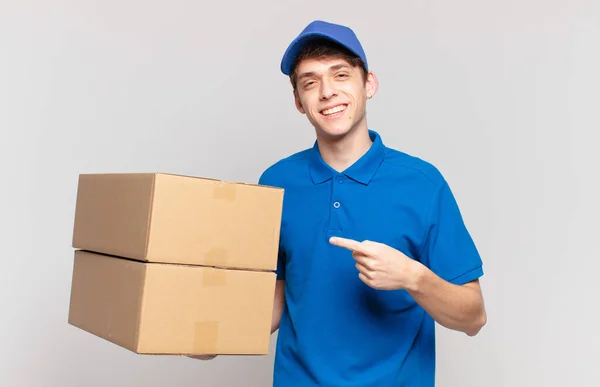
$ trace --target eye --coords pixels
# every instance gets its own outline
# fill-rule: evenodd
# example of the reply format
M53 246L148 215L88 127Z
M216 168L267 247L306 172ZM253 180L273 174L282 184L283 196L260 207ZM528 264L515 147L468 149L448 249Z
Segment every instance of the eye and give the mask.
M336 78L341 78L341 79L349 77L348 76L348 74L346 73L340 73L336 75Z

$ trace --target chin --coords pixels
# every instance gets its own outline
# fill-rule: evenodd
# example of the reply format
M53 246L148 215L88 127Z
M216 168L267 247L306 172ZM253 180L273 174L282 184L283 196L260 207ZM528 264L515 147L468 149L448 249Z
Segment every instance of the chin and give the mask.
M318 132L325 136L334 138L338 138L343 137L350 134L358 129L360 122L349 121L347 122L336 122L338 123L328 122L323 123L318 121L316 127Z
M342 137L350 133L351 129L350 127L345 128L337 127L327 127L319 126L318 128L317 126L317 131L322 135L328 137L337 138Z
M334 120L323 120L317 119L315 123L315 127L319 133L326 137L337 138L343 137L350 134L355 131L359 128L363 120L351 119L346 115Z

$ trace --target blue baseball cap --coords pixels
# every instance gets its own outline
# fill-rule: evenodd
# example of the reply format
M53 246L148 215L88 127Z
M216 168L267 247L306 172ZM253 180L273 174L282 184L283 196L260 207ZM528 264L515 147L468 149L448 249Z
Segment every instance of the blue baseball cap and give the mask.
M306 26L300 34L293 40L284 53L281 63L281 71L286 75L290 75L293 61L303 47L312 40L325 38L339 44L348 49L362 60L368 69L366 56L361 44L353 30L346 26L327 22L319 20L315 20Z

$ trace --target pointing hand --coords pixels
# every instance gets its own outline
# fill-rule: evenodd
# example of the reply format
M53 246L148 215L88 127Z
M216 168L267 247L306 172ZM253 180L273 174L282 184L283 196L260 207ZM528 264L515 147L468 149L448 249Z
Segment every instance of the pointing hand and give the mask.
M359 273L358 276L364 283L371 287L376 289L387 290L410 289L414 287L420 263L408 257L396 249L384 244L367 240L362 242L350 239L338 237L331 237L330 244L350 250L356 263L355 265Z

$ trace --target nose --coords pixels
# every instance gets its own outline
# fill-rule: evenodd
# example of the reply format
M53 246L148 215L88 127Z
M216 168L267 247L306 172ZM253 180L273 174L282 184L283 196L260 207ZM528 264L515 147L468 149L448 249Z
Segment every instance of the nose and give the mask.
M320 89L321 96L321 100L326 100L331 98L335 96L336 94L335 88L332 86L329 80L324 79L321 83L321 91Z

